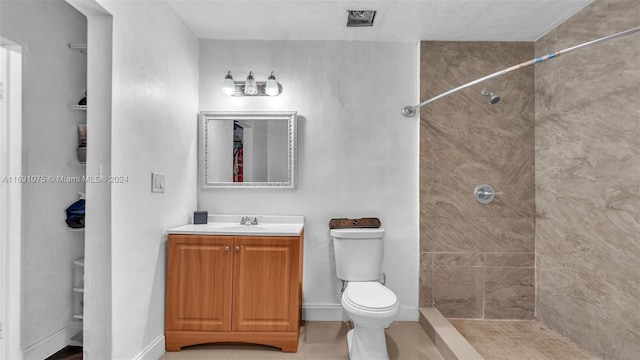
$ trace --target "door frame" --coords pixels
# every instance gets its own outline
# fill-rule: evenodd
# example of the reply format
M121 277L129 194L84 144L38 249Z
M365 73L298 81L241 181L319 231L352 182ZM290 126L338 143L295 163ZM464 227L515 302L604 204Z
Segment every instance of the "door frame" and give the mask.
M0 107L0 123L2 138L0 142L0 177L0 199L0 245L0 320L2 324L0 342L0 358L11 359L22 359L21 338L21 276L22 208L22 152L22 48L19 44L4 37L0 36L0 44L4 50L2 56L6 57L2 62L4 77L2 105Z

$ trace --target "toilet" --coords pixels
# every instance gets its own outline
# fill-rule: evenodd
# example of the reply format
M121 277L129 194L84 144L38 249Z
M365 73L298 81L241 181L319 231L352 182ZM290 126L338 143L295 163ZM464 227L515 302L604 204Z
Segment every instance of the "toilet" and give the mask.
M346 228L344 229L331 229L334 247L336 272L338 278L346 282L341 298L341 304L348 317L353 321L354 328L347 333L347 340L350 360L389 360L384 330L398 317L400 308L398 299L394 293L379 282L383 256L383 244L384 228Z

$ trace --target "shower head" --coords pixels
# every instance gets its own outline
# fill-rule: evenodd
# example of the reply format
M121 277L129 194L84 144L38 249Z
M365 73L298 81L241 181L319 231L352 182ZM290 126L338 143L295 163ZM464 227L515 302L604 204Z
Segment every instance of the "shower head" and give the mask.
M484 88L481 92L483 96L489 96L490 98L490 103L492 104L496 104L501 100L500 96L497 95L492 91L488 89Z

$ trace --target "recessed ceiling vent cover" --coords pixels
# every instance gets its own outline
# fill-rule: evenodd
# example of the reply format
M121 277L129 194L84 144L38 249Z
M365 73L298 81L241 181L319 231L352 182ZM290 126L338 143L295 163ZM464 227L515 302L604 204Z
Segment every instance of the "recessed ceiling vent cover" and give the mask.
M347 10L348 16L347 23L347 27L356 27L373 26L373 22L376 14L376 10Z

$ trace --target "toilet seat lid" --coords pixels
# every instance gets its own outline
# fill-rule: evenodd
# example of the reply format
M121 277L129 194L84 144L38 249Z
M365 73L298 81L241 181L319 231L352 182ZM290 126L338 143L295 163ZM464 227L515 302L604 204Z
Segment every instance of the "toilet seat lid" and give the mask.
M370 282L350 282L343 294L343 299L352 306L359 309L369 311L387 311L398 306L398 300L396 295L389 289L377 282L372 281Z

